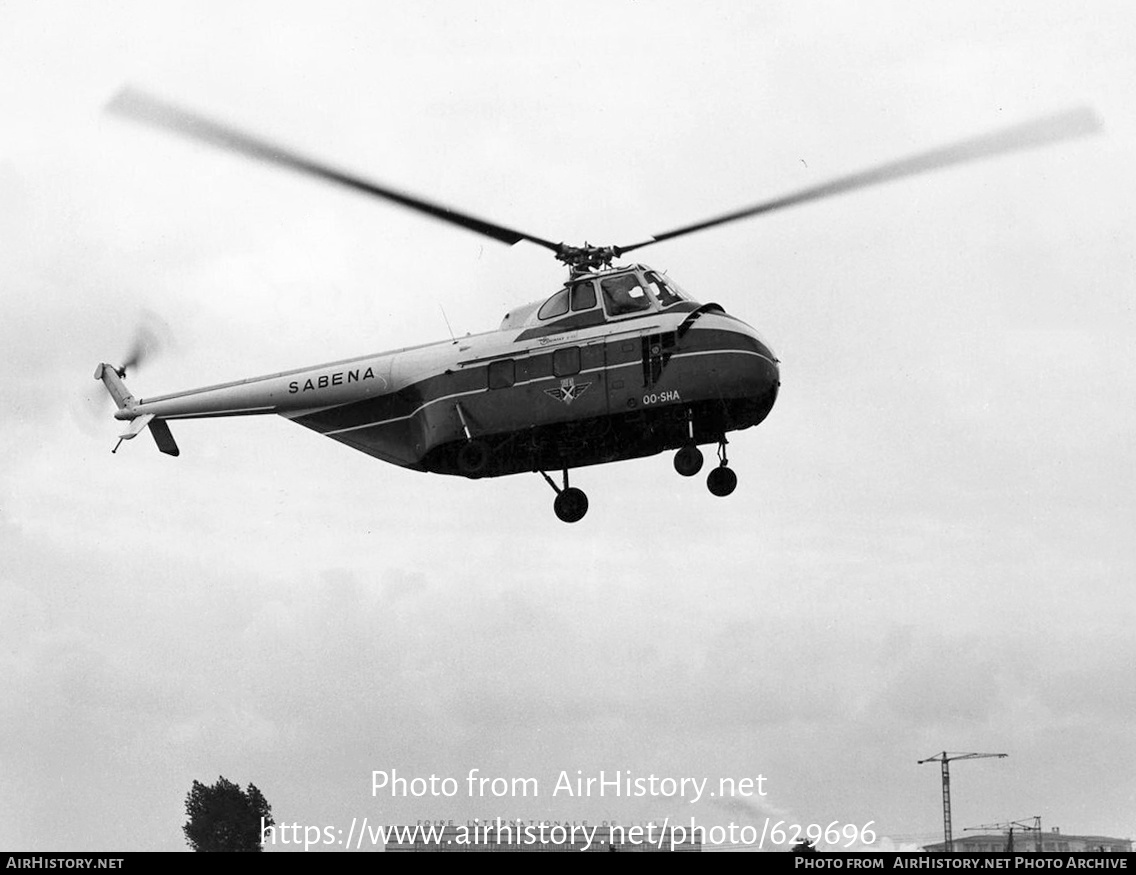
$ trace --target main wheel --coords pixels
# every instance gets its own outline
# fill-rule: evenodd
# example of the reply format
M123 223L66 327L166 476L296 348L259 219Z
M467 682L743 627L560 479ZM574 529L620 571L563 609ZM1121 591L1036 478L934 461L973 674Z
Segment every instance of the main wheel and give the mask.
M693 444L688 444L679 449L674 458L674 467L679 474L685 477L690 477L698 474L703 465L703 453Z
M468 477L477 477L483 474L488 469L491 457L489 447L481 440L470 440L461 447L458 453L457 462L460 473Z
M715 496L724 497L729 495L735 490L737 483L737 477L732 470L724 466L719 466L710 472L707 479L707 485L710 492Z
M559 519L568 523L574 523L583 518L588 509L588 500L586 494L581 489L570 487L559 492L554 502L554 510Z

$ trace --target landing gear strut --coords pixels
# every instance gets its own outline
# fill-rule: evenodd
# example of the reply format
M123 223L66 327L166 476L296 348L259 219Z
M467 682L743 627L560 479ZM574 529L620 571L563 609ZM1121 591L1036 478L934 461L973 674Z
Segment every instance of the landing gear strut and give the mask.
M674 467L679 474L685 477L695 476L701 469L703 464L703 455L694 442L693 433L693 422L691 411L687 409L688 443L679 449L674 458Z
M724 434L719 442L718 452L719 460L719 466L711 471L707 479L707 487L714 496L724 497L729 495L735 490L737 483L737 476L728 467L728 460L726 454L726 447L727 441Z
M543 471L539 472L549 484L557 494L554 504L554 511L559 519L568 523L574 523L583 518L588 509L588 500L586 495L581 489L568 486L568 472L566 467L563 471L563 488L557 486L553 480Z
M455 410L459 419L466 441L459 450L457 456L457 464L459 472L463 475L472 478L478 478L486 473L492 460L492 455L489 445L483 441L472 436L466 416L460 404L455 404Z

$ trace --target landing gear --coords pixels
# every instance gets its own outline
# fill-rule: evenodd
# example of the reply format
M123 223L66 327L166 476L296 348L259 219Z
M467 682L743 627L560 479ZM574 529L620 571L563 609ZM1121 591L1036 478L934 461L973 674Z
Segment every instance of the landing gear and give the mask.
M489 467L491 459L491 453L487 444L480 440L472 439L463 444L458 453L457 462L460 473L468 477L474 478L479 477L485 473Z
M737 483L737 476L732 470L726 467L717 467L710 472L707 479L707 485L710 492L715 496L724 497L729 495L735 490Z
M564 468L563 475L563 488L557 486L553 480L543 471L539 472L545 479L557 494L554 504L554 511L559 519L568 523L574 523L583 518L587 511L589 504L586 494L580 489L568 486L568 471Z
M701 470L703 463L703 455L694 442L693 416L691 411L687 408L686 415L688 438L689 442L678 450L674 459L675 470L684 477L690 477L695 475Z
M735 489L737 485L737 475L728 468L728 460L726 456L726 440L723 435L719 443L718 454L720 462L718 467L711 471L707 479L707 487L712 494L719 497L729 496Z
M685 477L690 477L698 474L703 465L703 454L695 445L689 444L679 449L674 458L674 467L679 474Z
M572 523L576 522L583 518L588 508L588 500L586 494L578 488L571 487L563 490L558 494L554 502L554 510L559 519L565 522Z
M459 473L470 478L478 478L485 474L489 469L492 459L491 447L484 441L473 437L465 414L460 404L455 404L455 410L461 425L466 441L458 451L456 460Z

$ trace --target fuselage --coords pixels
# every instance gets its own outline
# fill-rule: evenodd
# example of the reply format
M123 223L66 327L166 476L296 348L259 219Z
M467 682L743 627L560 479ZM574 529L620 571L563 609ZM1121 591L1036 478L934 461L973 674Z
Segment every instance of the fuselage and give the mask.
M496 476L526 471L563 469L644 456L686 444L719 441L725 433L761 423L774 405L779 385L778 360L753 328L714 305L699 305L650 268L637 265L573 277L554 296L508 314L498 330L448 341L390 351L142 400L115 415L126 420L150 413L165 420L275 413L386 462L418 470L470 476Z

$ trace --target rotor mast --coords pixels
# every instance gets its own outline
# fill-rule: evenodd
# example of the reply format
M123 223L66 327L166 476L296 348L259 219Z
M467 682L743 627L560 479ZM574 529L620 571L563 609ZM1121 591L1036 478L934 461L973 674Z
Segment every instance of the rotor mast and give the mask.
M1005 758L1009 755L1005 753L952 753L944 751L930 757L920 760L918 764L936 761L941 762L942 784L942 792L944 819L944 849L946 853L953 853L953 842L952 837L949 762L956 760L962 760L982 758Z

